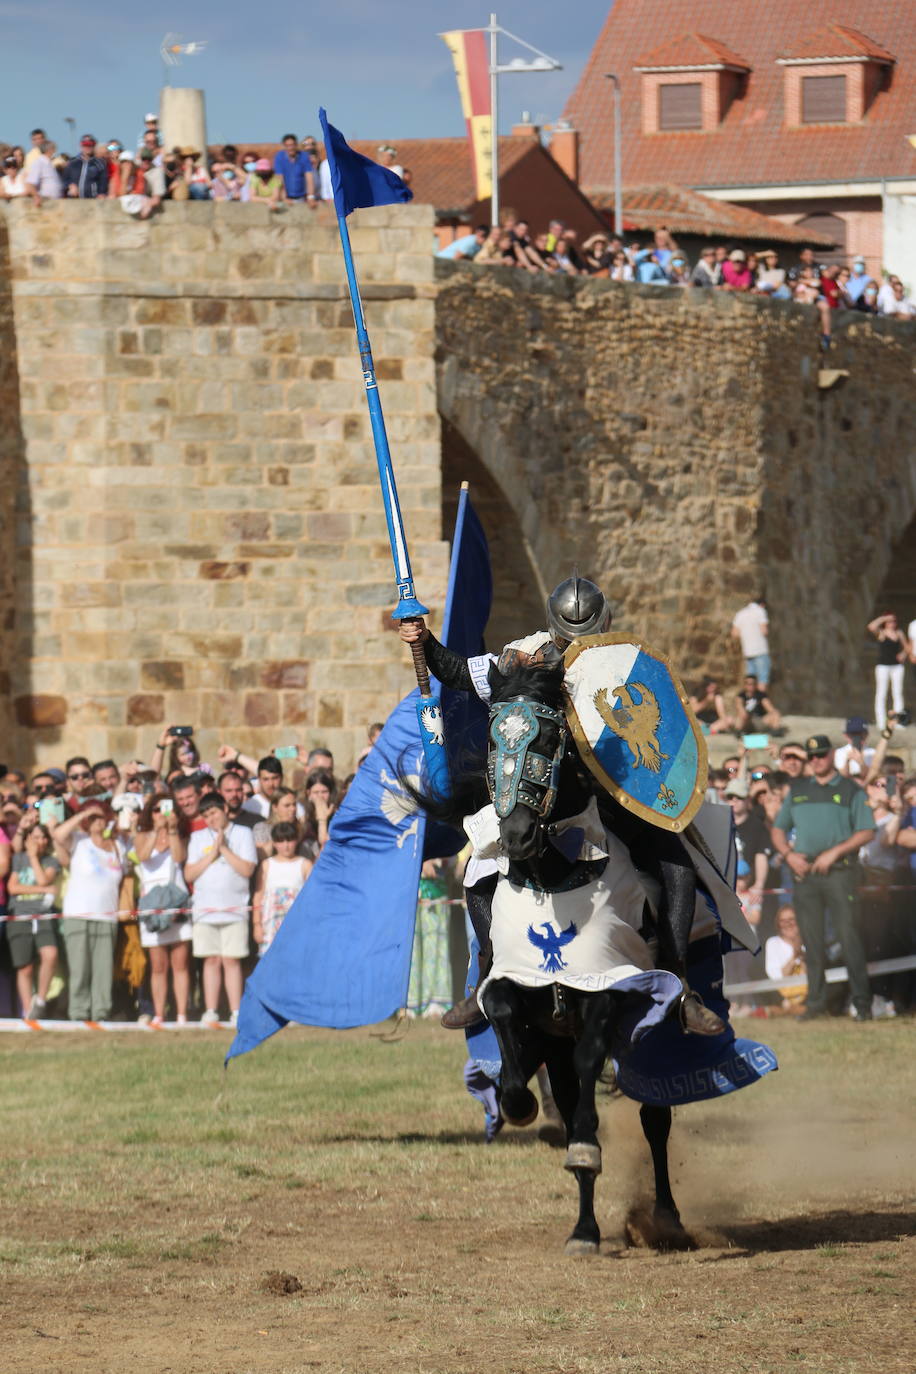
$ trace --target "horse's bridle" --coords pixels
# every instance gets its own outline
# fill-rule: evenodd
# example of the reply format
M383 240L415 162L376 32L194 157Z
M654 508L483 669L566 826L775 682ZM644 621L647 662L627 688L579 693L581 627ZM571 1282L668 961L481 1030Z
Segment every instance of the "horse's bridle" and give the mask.
M489 750L486 769L488 789L498 817L504 820L520 801L542 818L550 815L556 800L560 768L566 746L568 729L563 711L537 702L518 698L492 706L489 716L489 739L495 747ZM557 744L551 756L535 751L531 747L540 732L542 719L556 725L558 730Z

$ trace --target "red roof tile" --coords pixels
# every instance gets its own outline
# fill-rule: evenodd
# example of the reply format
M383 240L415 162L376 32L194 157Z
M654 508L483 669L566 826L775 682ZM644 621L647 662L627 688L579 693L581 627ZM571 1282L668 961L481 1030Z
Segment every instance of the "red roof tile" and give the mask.
M781 54L782 58L815 60L824 58L863 57L883 62L895 62L893 55L869 37L847 26L831 23L813 32L808 33L799 40L791 43Z
M687 188L664 185L626 187L623 192L624 228L648 231L664 227L676 234L724 238L758 243L763 241L828 248L833 246L832 240L769 216L703 195ZM614 198L612 190L599 190L592 193L592 203L602 209L613 209Z
M619 0L615 1L576 88L563 113L580 133L580 182L586 190L613 184L613 98L605 73L615 71L620 79L623 115L623 183L659 183L702 187L868 180L916 176L916 156L904 139L916 131L916 6L909 0L769 0L766 4L740 5L730 0ZM632 67L646 51L648 29L657 35L701 32L745 55L752 69L721 124L714 132L641 134L641 76ZM838 13L846 30L869 34L871 42L897 56L885 88L877 92L864 119L855 125L784 128L784 85L786 69L777 62L789 44L786 35L807 33L812 27L836 22Z
M707 67L721 65L749 71L749 63L717 40L698 33L689 33L654 48L644 56L635 60L633 65L638 69Z

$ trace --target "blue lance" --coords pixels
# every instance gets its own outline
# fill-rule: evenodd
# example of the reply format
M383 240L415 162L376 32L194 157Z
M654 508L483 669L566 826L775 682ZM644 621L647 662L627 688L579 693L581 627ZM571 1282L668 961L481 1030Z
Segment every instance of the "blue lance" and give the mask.
M413 195L399 176L351 149L339 131L329 124L323 107L318 111L328 160L341 243L363 377L399 601L391 617L398 621L426 616L428 609L417 599L379 390L351 247L347 217L353 209L409 201ZM440 699L433 692L422 644L413 642L411 649L420 696L417 712L428 782L431 792L442 797L449 795L450 784Z

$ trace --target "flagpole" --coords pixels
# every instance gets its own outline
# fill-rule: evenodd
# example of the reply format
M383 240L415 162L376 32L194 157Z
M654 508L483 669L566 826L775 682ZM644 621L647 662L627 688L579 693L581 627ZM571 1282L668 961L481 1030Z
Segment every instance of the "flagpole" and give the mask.
M416 597L411 566L374 365L355 268L346 216L338 213L338 224L365 388L399 600L391 618L398 620L417 618L427 614L428 610ZM431 696L429 674L421 644L412 647L418 684L423 697Z
M364 382L398 594L398 604L391 616L395 620L416 619L428 614L428 609L417 599L374 365L353 258L346 215L338 209L337 218ZM451 792L448 765L442 730L441 702L433 692L422 643L414 642L410 646L421 701L416 706L429 786L432 793L445 797Z
M489 28L490 41L489 50L490 100L491 110L491 212L490 219L492 228L499 228L498 109L498 35L499 31L496 14L491 12Z

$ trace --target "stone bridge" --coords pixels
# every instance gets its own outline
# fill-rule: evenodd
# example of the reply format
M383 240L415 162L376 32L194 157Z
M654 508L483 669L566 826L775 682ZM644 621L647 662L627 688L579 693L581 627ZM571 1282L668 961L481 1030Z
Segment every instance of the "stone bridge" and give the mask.
M263 207L176 203L148 224L131 221L116 203L0 207L0 521L8 554L0 569L3 716L9 763L146 753L164 722L193 724L208 755L222 738L255 751L292 740L328 741L346 762L363 743L366 723L386 715L410 680L389 616L393 582L335 225L326 211L270 217ZM904 618L916 616L916 403L913 385L915 326L843 317L827 359L820 354L813 311L760 301L433 263L430 208L412 205L356 215L354 242L420 595L440 612L457 483L468 477L491 540L498 592L490 643L542 624L542 593L574 565L605 583L621 627L638 630L669 653L688 679L708 669L734 681L739 664L726 632L733 611L762 585L770 601L779 703L841 714L870 700L869 659L861 628L885 600Z

